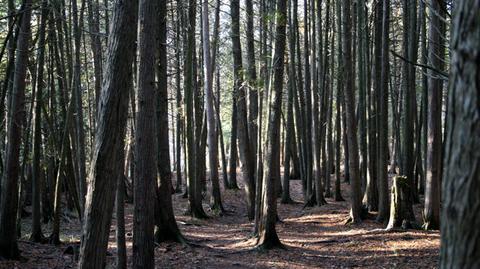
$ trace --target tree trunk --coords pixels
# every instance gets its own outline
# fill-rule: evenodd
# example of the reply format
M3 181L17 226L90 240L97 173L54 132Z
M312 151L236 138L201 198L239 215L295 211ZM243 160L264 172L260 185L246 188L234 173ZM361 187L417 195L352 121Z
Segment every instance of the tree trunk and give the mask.
M154 241L154 207L150 204L155 198L155 194L157 174L158 143L156 135L157 124L156 115L156 95L155 74L150 68L156 64L156 46L158 46L158 28L160 19L158 15L160 1L139 0L139 28L138 38L139 58L137 84L138 85L137 96L136 130L135 137L135 172L134 193L134 215L133 238L133 268L154 268L154 250L155 246ZM157 126L160 128L169 128L166 126Z
M378 194L379 199L377 221L384 222L389 218L388 181L388 158L389 154L388 139L388 96L389 92L388 88L389 72L389 37L390 7L390 0L381 0L383 1L379 9L379 16L382 15L381 38L381 62L378 64L381 65L380 83L378 85L377 101L378 141L377 166Z
M196 9L196 2L193 0L189 0L188 14L187 45L184 65L185 73L184 85L185 91L186 121L186 147L187 155L188 177L188 191L189 207L188 212L191 216L199 218L205 218L206 216L202 206L201 195L201 188L197 171L197 155L196 157L197 145L195 134L194 99L194 91L196 91L196 79L194 58L195 48L195 31Z
M478 58L480 54L480 2L472 0L455 1L455 10L453 21L451 40L452 51L451 56L451 67L447 113L443 185L443 202L441 232L440 268L480 268L480 237L478 231L480 224L480 212L478 200L480 196L480 187L479 183L480 173L479 165L480 161L480 83L479 79L480 65Z
M166 1L159 1L158 14L159 18L158 25L158 30L157 51L158 63L156 66L156 70L158 81L158 87L156 99L156 114L158 126L156 131L158 150L157 160L158 184L156 184L156 198L155 219L156 223L155 240L159 242L170 240L177 242L185 242L176 222L173 210L171 195L173 186L171 181L172 175L170 168L171 163L170 158L168 127L168 104L167 53L167 5Z
M20 168L19 158L24 114L24 105L26 82L26 74L27 68L29 47L31 22L31 8L32 4L30 0L24 0L22 20L19 32L15 62L15 70L13 78L13 86L9 100L11 100L9 118L7 132L7 139L5 169L2 182L2 192L0 204L0 256L7 259L17 259L20 255L17 243L16 221L18 202L18 188Z
M284 69L284 55L286 35L285 37L287 19L286 8L287 10L286 0L277 0L275 50L273 60L274 79L272 95L271 112L269 118L267 147L265 157L265 165L262 190L262 209L261 221L259 227L259 235L257 245L258 249L269 249L283 246L279 239L275 229L275 225L277 218L277 207L275 189L275 181L281 179L276 177L276 173L272 168L275 162L279 163L279 160L274 159L279 157L278 151L280 141L279 136L281 113L282 94Z
M123 2L117 1L114 6L113 22L107 50L107 59L104 77L102 95L100 102L95 142L95 148L92 160L84 220L82 240L80 252L79 268L104 268L105 260L113 208L116 182L122 173L118 168L118 160L123 150L123 142L125 135L128 107L129 93L132 86L132 62L134 58L135 49L137 12L138 2L134 1Z
M352 45L351 3L351 0L346 0L343 7L344 37L343 50L344 54L345 86L345 99L346 121L346 130L348 142L349 166L351 189L351 222L356 223L361 222L361 212L362 208L361 195L361 175L359 172L358 147L355 111L355 95L353 81Z
M77 193L79 200L81 213L80 217L82 220L85 203L85 197L87 189L86 182L86 166L84 125L83 116L83 106L81 80L81 62L80 58L81 40L83 24L83 14L84 0L82 0L82 5L80 17L78 17L77 6L77 1L71 1L72 5L73 26L74 36L74 56L73 79L73 94L75 102L75 142L76 146L75 150L77 171L76 170L77 180L76 185L77 189Z
M442 164L442 110L443 82L442 78L438 78L438 74L430 69L429 73L428 90L428 131L427 156L427 171L425 197L424 224L424 229L440 229L440 188ZM440 71L444 71L445 53L444 37L446 33L445 16L446 7L444 0L432 0L429 5L432 11L430 16L429 51L429 66Z
M238 111L237 118L238 139L239 147L239 155L241 162L242 175L244 179L247 204L247 213L249 220L254 220L255 204L255 180L253 156L251 154L251 145L248 130L247 109L245 89L243 85L243 74L242 55L240 37L240 23L239 25L240 13L239 0L231 0L231 6L232 30L231 32L232 44L234 83L234 92L236 92L237 98L236 102Z
M32 231L30 239L35 242L43 242L45 239L41 228L40 217L41 219L40 206L42 178L41 159L41 148L42 144L41 131L41 118L42 111L41 111L43 104L43 91L45 87L44 78L45 48L46 24L48 13L47 2L43 0L39 32L38 54L37 57L38 64L36 81L37 81L35 96L36 101L35 106L35 112L33 138L33 153L32 176Z
M391 199L390 218L386 229L389 230L396 228L408 229L414 227L415 218L412 211L410 209L413 203L411 193L411 187L412 187L406 177L402 176L396 176L393 180L393 184L391 190Z

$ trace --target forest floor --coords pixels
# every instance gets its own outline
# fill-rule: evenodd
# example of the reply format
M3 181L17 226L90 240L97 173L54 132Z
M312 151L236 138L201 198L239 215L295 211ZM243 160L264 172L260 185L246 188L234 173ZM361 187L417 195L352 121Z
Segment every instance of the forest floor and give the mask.
M188 202L178 194L172 195L176 215L179 226L186 238L199 246L189 247L174 243L162 243L156 247L156 268L345 268L436 268L439 253L440 239L438 231L430 232L419 230L410 230L402 232L386 232L380 229L384 226L374 221L374 217L358 225L345 225L349 210L349 185L341 184L345 202L335 202L332 198L327 198L328 205L303 209L303 200L300 181L294 179L291 183L291 196L298 203L286 205L278 204L278 214L281 221L276 225L278 234L286 249L274 250L266 252L251 251L255 244L254 240L249 239L252 233L253 224L247 220L243 189L222 191L224 208L231 212L223 216L215 216L208 208L208 203L203 206L211 217L203 221L183 215ZM0 268L76 268L75 255L67 254L70 245L78 245L80 238L80 226L78 221L65 219L62 225L61 239L64 243L59 246L32 243L28 242L30 222L30 217L23 220L23 233L19 245L25 262L0 261ZM133 205L126 204L126 223L128 258L131 266ZM115 257L116 253L114 217L107 256L108 268L115 268ZM421 221L421 207L419 203L415 208L417 222ZM49 231L49 225L44 225L44 231Z

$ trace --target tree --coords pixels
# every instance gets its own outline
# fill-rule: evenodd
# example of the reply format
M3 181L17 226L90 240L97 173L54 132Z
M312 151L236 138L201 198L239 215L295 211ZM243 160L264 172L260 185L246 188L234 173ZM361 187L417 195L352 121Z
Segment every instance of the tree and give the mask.
M440 229L440 188L442 164L442 113L443 79L439 77L437 73L429 69L428 94L428 127L427 162L425 199L424 222L424 229ZM429 5L432 11L430 16L429 39L429 53L428 58L430 67L443 72L445 55L444 37L446 33L445 16L446 6L443 0L430 1Z
M279 132L280 128L281 110L283 82L284 68L284 54L286 39L287 7L286 0L277 0L275 40L275 48L273 60L274 80L273 84L272 97L267 136L267 146L265 154L265 161L262 191L262 196L261 221L260 221L257 247L260 249L269 249L283 246L280 241L276 232L275 225L277 218L277 209L275 185L275 181L281 179L276 177L276 172L272 169L276 163L280 161L274 159L279 157L278 151L280 150L280 137Z
M343 20L344 30L343 28L344 41L343 45L344 59L345 95L346 125L346 131L348 143L349 167L351 190L351 222L356 223L361 222L361 209L362 205L361 198L361 191L360 184L361 182L359 170L358 149L357 133L355 111L355 95L353 81L352 42L351 4L351 0L345 0L343 7Z
M239 0L231 0L231 16L232 20L231 29L233 65L234 81L234 94L236 94L236 99L235 99L237 110L236 120L238 135L239 156L242 163L242 175L245 180L245 188L247 204L247 215L250 220L254 220L255 204L255 179L254 164L250 149L251 145L248 130L248 125L247 110L245 88L243 85L244 80L243 75L242 55L240 37L240 23L239 25L240 13Z
M129 93L132 86L132 64L135 53L136 28L138 1L115 1L111 33L108 44L105 73L103 77L102 90L102 95L99 102L98 121L96 132L95 145L89 176L89 187L87 193L79 262L79 268L104 268L105 258L113 208L116 182L121 173L118 168L118 157L123 150L123 142L127 117Z
M31 29L31 16L32 4L31 0L24 0L22 7L22 17L18 34L16 57L15 58L15 69L13 77L13 87L9 95L10 105L10 109L7 132L6 158L2 184L0 207L0 257L8 259L18 259L20 255L17 242L17 223L16 219L18 206L18 191L20 167L20 163L19 159L22 133L22 129L25 110L24 105L26 82L26 77Z
M202 18L203 48L204 72L205 97L207 120L207 135L209 150L210 177L212 184L212 199L211 206L214 211L224 211L221 199L218 169L218 145L216 140L217 136L216 123L216 117L214 109L213 86L212 82L213 78L210 50L209 17L208 10L208 0L202 0Z
M389 37L390 7L390 0L382 0L381 9L382 18L381 35L381 64L380 85L378 85L377 102L377 106L378 114L377 118L378 124L378 144L377 163L378 195L379 199L377 221L384 222L389 218L388 175L388 166L387 159L389 155L388 140L388 100L389 68Z
M186 122L186 147L187 151L188 181L189 214L194 217L201 218L206 218L207 216L203 209L201 199L201 184L200 179L197 174L197 162L196 157L197 146L195 136L194 102L194 89L196 92L196 75L194 71L195 67L194 59L195 47L195 33L196 11L196 1L190 0L188 8L188 15L187 42L184 68L185 72L184 86L185 90Z
M156 199L155 220L157 228L155 232L155 238L157 242L169 240L177 242L183 242L185 241L176 223L173 209L171 195L173 187L171 180L172 175L170 167L170 152L168 130L168 104L167 53L167 5L166 1L160 1L158 12L159 19L158 22L158 41L156 41L158 62L156 66L156 72L158 80L158 89L156 97L156 118L159 127L156 130L158 150L157 161L156 165L159 178L156 188Z
M41 109L43 105L43 88L45 87L44 78L45 51L46 27L47 17L49 13L47 1L42 1L42 8L39 32L38 54L37 56L38 60L37 75L36 82L37 80L36 95L35 112L33 142L32 180L32 231L30 239L35 242L43 242L45 239L41 228L40 217L40 207L42 171L40 166L41 158L41 146L42 142L41 135L41 125L42 113Z
M150 68L155 65L158 34L159 18L158 14L160 2L155 0L139 0L139 23L138 42L139 57L137 81L138 88L137 93L137 100L135 148L134 215L133 238L133 268L154 268L154 212L151 202L154 201L157 173L157 147L156 128L168 128L168 126L157 125L156 114L156 95L155 74Z
M451 39L452 54L450 80L448 95L444 169L444 174L442 179L443 199L441 231L442 236L441 241L440 268L478 268L480 264L480 237L478 233L480 222L478 198L480 194L479 180L480 176L479 164L480 160L480 104L480 88L479 79L480 65L478 59L480 44L480 2L472 0L455 1L455 9Z

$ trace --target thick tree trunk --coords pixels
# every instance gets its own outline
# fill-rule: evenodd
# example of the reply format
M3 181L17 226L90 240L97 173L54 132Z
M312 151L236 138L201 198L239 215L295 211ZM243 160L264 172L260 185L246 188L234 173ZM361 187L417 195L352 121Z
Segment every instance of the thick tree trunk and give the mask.
M479 183L480 175L480 82L479 78L480 64L478 60L480 53L480 2L472 0L455 1L455 11L451 38L452 54L447 114L443 185L443 206L442 210L440 268L480 268L480 239L478 227L480 227L480 205L478 201L480 194L480 187Z
M9 259L18 259L20 254L17 243L16 221L18 202L18 189L20 168L20 164L19 160L23 121L25 112L24 105L26 82L26 74L27 68L29 47L31 22L31 8L32 4L30 0L25 0L23 4L23 14L19 32L15 62L15 69L13 79L13 87L9 99L11 101L7 133L7 139L5 169L2 182L0 209L0 256Z
M158 82L158 87L156 99L156 114L158 126L156 131L156 135L158 148L157 162L158 184L156 184L156 201L155 216L156 225L155 238L158 243L167 240L179 242L184 242L184 239L178 228L174 215L171 196L172 190L172 184L171 179L172 177L169 145L168 126L168 97L167 60L167 5L166 1L159 1L158 14L159 18L158 25L158 30L157 51L158 63L156 66L156 70Z
M122 171L118 169L118 158L122 155L128 108L129 93L132 86L132 62L134 58L135 46L137 13L138 1L121 2L117 1L114 7L113 23L112 33L109 39L106 67L104 77L102 95L100 101L94 151L89 178L89 183L84 219L82 240L80 252L79 268L103 268L105 264L105 259L115 195L116 183Z
M390 218L386 229L388 230L398 228L408 229L414 227L415 218L413 213L410 209L412 206L413 202L411 194L411 187L412 187L406 177L402 176L396 176L393 180L393 184L391 190L391 199Z
M142 268L149 269L155 267L154 262L154 206L150 205L155 198L155 194L157 174L158 143L156 135L157 124L156 115L156 94L157 88L155 84L155 73L150 68L156 64L156 50L158 40L159 12L159 1L139 0L139 27L138 40L139 58L137 84L138 85L137 96L136 130L135 137L135 172L134 193L134 215L133 238L133 268ZM169 128L165 126L157 126L161 128Z

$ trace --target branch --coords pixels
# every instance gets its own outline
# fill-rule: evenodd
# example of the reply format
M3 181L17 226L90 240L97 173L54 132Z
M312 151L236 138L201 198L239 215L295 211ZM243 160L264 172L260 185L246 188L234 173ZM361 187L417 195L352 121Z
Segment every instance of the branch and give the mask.
M411 61L396 53L395 51L391 50L390 51L394 56L399 58L404 61L415 66L416 66L428 69L434 72L443 77L443 79L447 80L449 76L448 75L448 74L435 68L428 65L421 64L417 63L415 63Z

